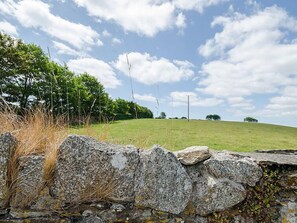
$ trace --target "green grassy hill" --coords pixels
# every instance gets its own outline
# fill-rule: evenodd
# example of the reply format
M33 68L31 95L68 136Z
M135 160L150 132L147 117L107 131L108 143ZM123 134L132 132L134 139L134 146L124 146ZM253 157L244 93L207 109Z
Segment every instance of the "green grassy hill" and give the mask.
M212 149L219 150L248 151L252 151L262 149L297 149L297 128L266 124L218 121L190 120L190 123L186 120L167 120L141 119L139 120L134 120L118 121L111 124L91 125L90 127L78 129L70 129L71 133L89 135L102 141L120 144L132 144L142 148L150 148L153 144L158 144L169 150L174 151L183 149L189 146L198 145L204 145L208 146Z

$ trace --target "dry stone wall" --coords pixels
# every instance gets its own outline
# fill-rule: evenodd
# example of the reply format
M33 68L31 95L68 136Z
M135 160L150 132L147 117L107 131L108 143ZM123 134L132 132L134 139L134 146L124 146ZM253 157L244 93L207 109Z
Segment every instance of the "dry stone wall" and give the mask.
M60 145L54 170L50 171L44 169L45 157L35 154L17 159L17 177L12 176L10 161L17 145L17 141L10 132L0 135L0 222L74 222L83 223L124 222L192 222L202 223L219 222L249 223L266 222L297 223L297 158L296 151L285 151L248 153L220 152L211 151L206 147L193 147L174 153L170 152L159 146L155 146L149 150L142 150L133 146L123 146L104 143L86 136L71 135ZM45 174L52 173L50 177Z

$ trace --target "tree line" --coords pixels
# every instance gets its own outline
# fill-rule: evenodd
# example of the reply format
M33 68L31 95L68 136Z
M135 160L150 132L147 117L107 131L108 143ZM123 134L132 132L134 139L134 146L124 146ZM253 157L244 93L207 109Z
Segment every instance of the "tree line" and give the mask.
M120 98L113 100L105 90L103 85L94 77L86 73L75 75L74 72L70 71L66 64L61 65L51 60L47 54L38 46L34 44L27 44L6 34L0 32L0 97L8 104L15 107L20 115L27 111L40 106L50 112L53 116L64 115L71 121L76 121L88 116L93 120L101 121L140 118L153 118L153 114L150 109L139 105L134 102L125 100Z

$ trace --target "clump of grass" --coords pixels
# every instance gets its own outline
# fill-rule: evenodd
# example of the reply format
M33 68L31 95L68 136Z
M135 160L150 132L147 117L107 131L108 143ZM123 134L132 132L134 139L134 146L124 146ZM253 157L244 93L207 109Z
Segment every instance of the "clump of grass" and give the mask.
M114 180L112 176L111 176L106 179L102 179L102 176L100 176L96 174L93 180L90 176L89 178L88 176L86 184L76 203L96 202L101 201L107 201L112 198L111 197L113 193L119 185L119 181Z
M19 130L19 117L15 114L13 110L12 110L8 107L6 107L0 111L0 124L1 122L0 129L0 134L4 133L5 132L9 132L14 133L18 128Z
M56 163L58 152L58 148L62 141L67 136L67 131L63 124L62 118L55 118L40 109L28 112L22 117L18 116L11 108L8 107L0 111L0 134L6 132L11 132L17 140L17 145L10 158L8 166L8 187L7 204L15 192L16 183L18 179L19 165L18 161L20 156L43 155L45 156L44 171L44 176L45 184L50 184L52 179Z

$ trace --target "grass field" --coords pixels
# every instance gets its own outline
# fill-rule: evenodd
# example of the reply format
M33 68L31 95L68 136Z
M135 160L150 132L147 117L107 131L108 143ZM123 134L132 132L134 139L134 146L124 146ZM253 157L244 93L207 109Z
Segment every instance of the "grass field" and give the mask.
M142 119L136 120L117 121L111 124L102 124L92 125L88 127L78 129L72 128L70 132L76 134L88 135L100 140L112 143L123 144L132 144L141 148L149 148L155 144L158 144L169 150L174 151L183 149L189 146L198 145L204 145L208 146L212 149L219 150L246 151L252 151L262 149L297 149L297 128L265 124L255 123L232 122L218 121L190 120L190 123L186 120L175 120Z

